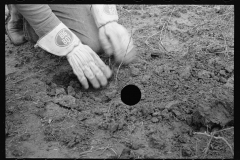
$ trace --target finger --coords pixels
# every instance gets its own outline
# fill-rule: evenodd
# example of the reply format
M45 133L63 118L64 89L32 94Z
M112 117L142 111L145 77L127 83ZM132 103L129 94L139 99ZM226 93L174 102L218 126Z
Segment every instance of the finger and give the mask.
M82 72L81 68L79 68L77 64L79 62L76 62L74 57L70 57L69 60L69 62L73 69L74 74L76 75L80 82L86 90L87 89L89 88L88 82L84 75L83 70Z
M81 57L80 55L80 51L79 54L75 54L77 58L75 59L78 59L78 65L81 69L82 67L83 72L89 81L90 81L94 88L99 88L100 86L100 85L95 76L89 67L89 63L92 62L93 62L93 58L92 57L87 55L86 53L88 53L88 51L86 48L85 51L81 53ZM90 60L91 58L92 60L92 61Z
M102 71L106 77L106 78L110 78L112 74L112 71L110 69L100 58L91 48L87 46L86 49L88 49L89 52L87 53L90 53L94 60L96 64Z
M91 69L95 75L102 86L106 86L107 82L107 80L103 73L102 72L96 65L94 62L90 62L90 65L89 65Z
M99 88L100 86L99 82L98 81L95 76L91 70L89 66L84 66L83 71L85 75L91 83L92 84L94 88Z
M105 32L105 28L103 27L99 29L99 39L102 46L106 54L110 56L111 55L113 54L113 49L111 43L108 38Z

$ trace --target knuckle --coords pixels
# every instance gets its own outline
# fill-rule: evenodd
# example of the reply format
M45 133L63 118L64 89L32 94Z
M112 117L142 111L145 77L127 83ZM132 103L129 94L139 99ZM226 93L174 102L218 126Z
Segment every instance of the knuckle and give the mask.
M87 76L89 80L93 80L95 78L93 74L89 73Z
M99 70L96 71L96 76L99 77L103 77L103 73Z

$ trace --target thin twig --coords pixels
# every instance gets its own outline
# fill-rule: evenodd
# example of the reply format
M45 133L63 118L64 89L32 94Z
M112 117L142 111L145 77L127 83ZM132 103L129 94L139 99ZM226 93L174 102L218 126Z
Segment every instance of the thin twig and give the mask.
M104 146L104 149L100 155L101 155L108 149L110 149L117 155L116 151L112 149L112 145L111 147L109 143L105 148Z
M115 83L117 83L117 81L118 73L123 62L128 50L128 48L132 38L132 30L133 28L132 19L131 15L132 16L130 12L130 14L131 28L131 34L127 48L124 56L118 68L116 76Z
M234 155L234 154L233 150L231 146L228 142L224 137L219 137L213 136L217 133L215 132L210 133L212 134L208 134L207 132L201 133L203 132L194 132L193 134L205 135L206 136L211 137L211 138L206 148L205 153L206 155L206 151L207 152L212 139L213 138L217 139L221 139L228 145L231 150L232 155ZM233 128L231 127L229 128L228 129L229 129ZM223 129L226 130L227 130L227 129ZM223 131L222 129L221 131ZM220 132L219 130L218 132Z
M166 23L167 22L165 22L161 30L160 39L160 43L163 48L166 52L168 52L165 48L162 43L162 31L164 30ZM172 16L173 10L174 12L175 7L174 7L171 12L169 19L168 18L167 25L169 23L170 19Z
M223 130L215 131L215 133L216 133L228 130L235 128L233 127L228 127L230 128L221 129Z
M148 42L148 39L157 34L162 31L159 31L155 33L150 36L145 40L145 44L150 48L153 50L158 50L153 48L150 46L149 47L147 40Z
M160 32L163 32L161 31L163 30L159 31L153 34L146 39L145 42L146 45L153 50L158 50L153 48L148 44L148 39L149 39L155 35L156 35ZM162 19L162 17L160 20L160 24ZM161 46L165 49L163 45Z
M79 155L86 154L87 153L94 152L91 150L95 147L91 146L91 149L88 151L81 152Z
M233 150L231 146L225 138L221 137L213 137L216 139L222 139L224 142L225 140L225 142L229 147L230 148L233 155L234 155L234 154Z
M205 158L209 149L210 144L213 138L215 133L213 133L215 132L211 133L211 137L206 148L205 149L205 154L204 158Z
M198 152L198 143L199 139L197 139L196 144L196 150L195 148L196 152L195 150L196 153L195 153L198 158L198 154L197 156Z

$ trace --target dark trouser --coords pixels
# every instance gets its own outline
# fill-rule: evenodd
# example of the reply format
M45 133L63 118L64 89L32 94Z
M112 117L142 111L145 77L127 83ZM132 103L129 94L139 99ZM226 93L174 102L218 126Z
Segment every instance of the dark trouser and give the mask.
M80 39L82 43L87 45L91 48L97 53L103 53L103 51L99 41L98 34L98 29L94 21L94 19L91 13L90 9L90 5L76 5L56 4L52 4L54 5L49 5L53 12L59 19L61 21ZM25 34L25 38L30 41L34 43L38 41L39 37L38 36L33 29L25 19L23 22L23 29Z

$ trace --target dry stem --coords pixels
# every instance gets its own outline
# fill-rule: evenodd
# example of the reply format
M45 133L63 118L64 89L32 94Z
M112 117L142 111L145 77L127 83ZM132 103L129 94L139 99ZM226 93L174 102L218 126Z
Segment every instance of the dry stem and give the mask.
M131 29L131 34L127 48L124 56L118 68L116 76L115 83L117 83L117 81L118 73L122 64L127 53L128 48L132 38L132 29L133 29L132 20L131 14L130 13L130 17L131 25L132 26ZM128 12L129 12L129 11L128 10Z
M164 30L166 23L166 22L165 22L161 30L160 39L160 43L163 48L166 52L168 52L165 48L162 43L162 31ZM175 8L176 7L174 7L171 12L170 16L167 22L167 24L169 23L170 19Z
M219 132L227 130L234 128L235 127L232 127L224 129L214 132L213 132L209 134L207 132L201 133L203 132L194 132L194 134L204 135L210 137L211 137L211 138L208 143L207 147L203 150L205 150L205 157L207 153L211 142L212 140L212 138L218 139L222 139L229 147L231 151L232 155L234 155L234 154L233 150L231 146L228 142L224 137L219 137L213 136L218 132Z

